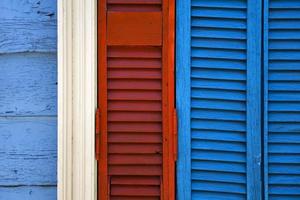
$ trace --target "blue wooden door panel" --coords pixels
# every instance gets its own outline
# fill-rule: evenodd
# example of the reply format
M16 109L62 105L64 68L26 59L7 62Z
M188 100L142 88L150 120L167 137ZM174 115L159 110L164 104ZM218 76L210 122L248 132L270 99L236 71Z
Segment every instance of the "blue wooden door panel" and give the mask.
M222 1L216 0L194 0L190 1L177 1L177 107L179 118L179 155L177 172L178 178L178 199L261 199L260 155L261 141L260 97L261 91L260 81L261 57L261 1L229 0Z
M300 199L300 104L300 0L287 1L283 0L265 0L264 21L265 21L264 52L265 57L264 61L265 109L265 129L264 133L265 143L265 164L264 168L265 182L265 199L282 199L286 200L291 199Z

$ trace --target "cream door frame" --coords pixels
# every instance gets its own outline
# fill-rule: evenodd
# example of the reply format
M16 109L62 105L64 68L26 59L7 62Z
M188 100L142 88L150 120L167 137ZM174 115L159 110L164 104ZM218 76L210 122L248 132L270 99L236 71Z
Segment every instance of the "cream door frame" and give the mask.
M94 146L95 141L94 134L95 123L94 118L97 101L97 0L58 0L58 100L58 195L58 200L96 200L97 186L97 168L95 159Z

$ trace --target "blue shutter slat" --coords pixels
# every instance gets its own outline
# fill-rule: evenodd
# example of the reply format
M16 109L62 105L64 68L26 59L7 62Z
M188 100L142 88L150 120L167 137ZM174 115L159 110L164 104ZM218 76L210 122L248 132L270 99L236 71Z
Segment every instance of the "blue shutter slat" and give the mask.
M287 60L283 61L273 60L273 61L268 63L268 69L273 70L296 70L296 71L300 70L299 61L295 60ZM268 45L271 46L273 45ZM266 44L266 41L265 42Z
M193 150L192 153L192 159L197 160L205 160L205 154L209 155L211 160L213 161L217 161L232 162L243 163L244 161L243 152L238 152L230 151L230 152L225 150L226 152L220 156L220 153L217 151L213 151L197 150ZM222 179L227 177L226 174L222 174L225 176L218 176L218 178ZM239 180L243 180L243 178L239 176L236 177L239 177ZM201 138L203 140L207 138ZM219 175L221 174L220 172ZM215 175L217 175L216 173ZM233 175L234 177L234 174Z
M264 132L265 136L265 164L264 168L265 178L265 199L300 199L300 36L300 0L287 1L281 0L270 0L265 2L265 35L264 42L265 46L264 50L265 58L265 81L265 128Z
M191 34L192 37L199 38L212 38L223 39L227 39L246 40L246 33L239 29L224 29L216 28L198 27L192 27ZM232 59L234 59L233 57Z
M300 30L294 29L296 30L291 31L289 30L279 29L281 30L277 29L273 29L273 30L269 32L269 39L272 40L291 40L296 39L294 40L300 39Z
M271 49L274 50L284 50L282 49L291 50L298 50L298 49L300 45L300 41L290 40L275 40L274 42L273 40L269 47L270 51ZM300 26L300 21L298 22L299 24ZM298 68L300 67L299 65Z
M242 121L242 122L246 121L245 114L244 112L232 111L217 110L205 109L200 109L197 108L193 109L191 114L192 118L199 119L212 119L228 121Z
M216 28L226 28L231 29L229 28L236 29L245 29L247 25L246 26L246 22L242 19L222 18L202 17L194 17L192 21L192 26L210 27L211 28L215 27Z
M218 192L218 193L206 191L195 191L192 195L192 199L210 199L227 200L238 200L243 199L244 195L245 194L237 194L231 193L229 198L228 195L229 197L228 193L226 193Z
M193 79L192 82L192 87L195 88L201 88L218 89L222 89L222 88L226 90L236 90L241 91L245 90L245 86L244 82L240 81L236 81L236 82L232 84L233 83L227 80L221 80L203 79Z
M202 130L200 131L194 130L192 134L193 134L193 138L195 138L207 140L211 140L226 141L241 142L245 141L246 136L242 133L244 132L223 131L217 130Z
M207 18L219 18L220 22L222 18L226 19L246 19L247 17L244 9L231 9L217 8L213 8L201 7L193 6L192 9L192 14L194 18L193 20L197 19L198 17Z
M260 84L260 39L261 35L260 28L260 15L256 14L261 12L261 1L231 0L220 1L216 0L205 1L201 0L194 0L190 1L177 1L177 105L179 120L179 155L177 172L178 180L178 199L182 200L199 199L260 199L260 167L259 163L260 155Z
M192 38L192 47L204 48L223 49L234 50L238 50L243 49L241 50L246 50L246 46L244 42L242 41L237 40L219 39L214 38L214 39L205 38L201 38L197 37L199 38Z
M284 0L266 0L264 1L268 1L270 2L266 4L269 4L267 8L276 9L293 9L300 8L300 2L296 0L288 0L290 1Z
M269 16L270 21L272 19L300 19L300 16L299 9L276 9L278 10L273 9Z
M300 29L300 21L298 18L297 20L293 19L285 19L283 20L277 19L275 20L269 20L269 28L272 29Z
M269 91L269 101L295 101L300 103L300 94L296 92L286 91L279 92L277 91Z
M222 69L238 69L242 70L247 68L246 67L244 64L243 60L224 59L203 58L197 58L195 56L191 62L192 67L199 66L204 66L205 68Z
M269 136L269 142L274 143L283 143L281 142L288 143L300 143L300 134L298 133L285 133L284 135L280 134L273 134ZM300 162L300 156L297 156L295 157L291 155L273 155L273 156L269 158L269 162L275 162L275 159L278 158L282 158L282 157L287 159L286 161L284 160L279 159L276 161L280 162L284 162L288 161L288 162L292 160L298 160L296 161Z
M235 9L246 9L247 7L247 1L245 0L225 0L227 1L213 0L208 1L206 0L191 0L192 6L195 7L211 8Z
M226 69L228 70L222 69L210 69L200 66L195 67L193 66L191 70L192 72L192 78L197 78L201 79L201 78L205 79L222 80L230 80L234 82L237 81L245 81L246 79L246 75L241 69L240 71L238 70ZM209 56L209 54L207 54L205 55ZM198 53L196 52L195 52L193 53Z

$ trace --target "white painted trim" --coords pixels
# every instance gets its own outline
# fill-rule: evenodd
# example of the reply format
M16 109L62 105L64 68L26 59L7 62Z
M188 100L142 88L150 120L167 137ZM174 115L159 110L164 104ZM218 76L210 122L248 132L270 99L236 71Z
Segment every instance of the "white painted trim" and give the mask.
M97 103L97 62L97 0L60 0L58 3L58 200L96 200L97 184L97 180L96 163L94 153L94 116Z

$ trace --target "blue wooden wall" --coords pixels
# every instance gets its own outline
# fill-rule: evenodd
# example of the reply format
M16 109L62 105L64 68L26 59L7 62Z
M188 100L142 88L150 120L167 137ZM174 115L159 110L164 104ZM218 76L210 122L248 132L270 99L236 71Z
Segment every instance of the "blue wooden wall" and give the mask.
M57 57L56 49L57 37L57 23L56 0L1 0L0 3L0 170L0 199L11 200L16 200L20 199L25 200L51 200L56 199L56 187L57 181L56 177L57 155Z

